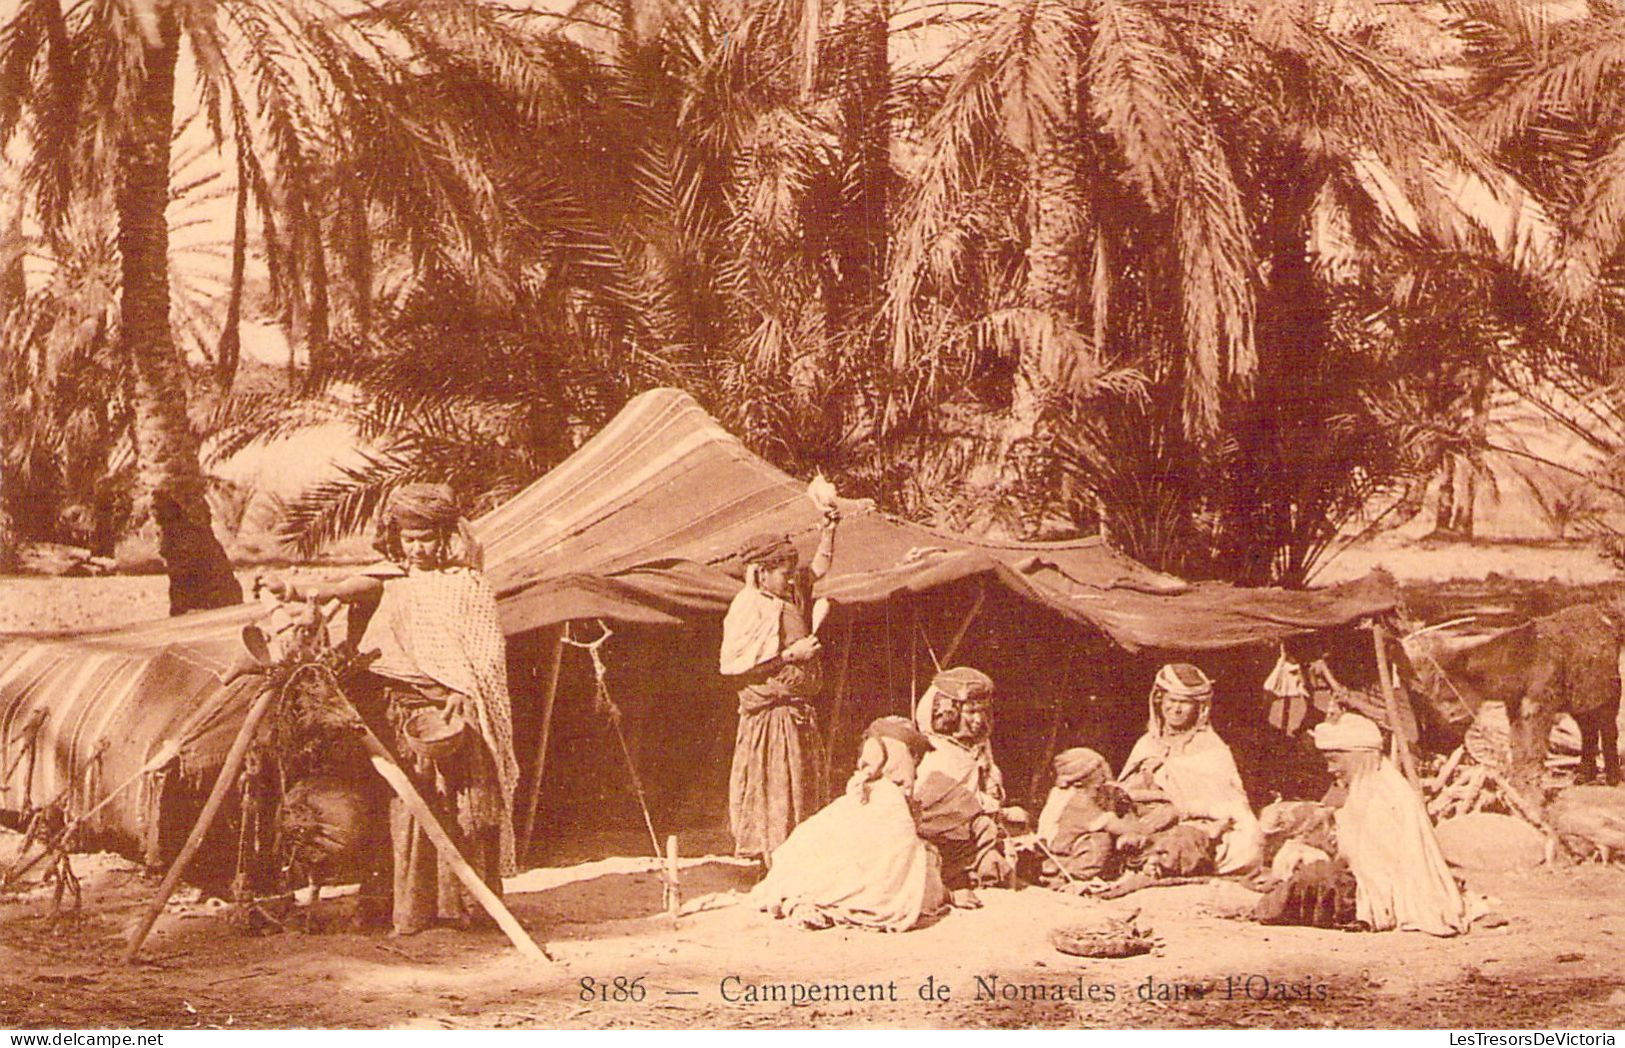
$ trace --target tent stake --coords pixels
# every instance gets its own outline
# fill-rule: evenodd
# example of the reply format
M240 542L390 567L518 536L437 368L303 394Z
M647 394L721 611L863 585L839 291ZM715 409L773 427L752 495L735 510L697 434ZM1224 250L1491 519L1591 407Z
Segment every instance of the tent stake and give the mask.
M531 844L550 735L551 724L560 674L566 624L561 624L553 643L548 681L543 699L538 741L532 779L520 832L516 845L516 858L522 860Z
M673 833L667 837L666 843L664 888L667 914L674 920L678 917L681 906L681 895L679 874L678 837Z
M170 867L151 903L134 929L121 960L121 964L131 964L209 830L226 796L235 782L249 747L261 721L280 694L279 688L265 687L254 701L228 753L202 810L180 852Z

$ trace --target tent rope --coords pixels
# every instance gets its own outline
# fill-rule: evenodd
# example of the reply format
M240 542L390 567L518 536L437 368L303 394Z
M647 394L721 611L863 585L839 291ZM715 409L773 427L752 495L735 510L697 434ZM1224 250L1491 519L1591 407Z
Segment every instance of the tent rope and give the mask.
M72 870L66 864L74 838L80 826L122 790L139 780L144 768L80 817L68 817L65 809L78 781L77 774L47 803L28 810L25 837L11 865L0 878L0 890L6 890L48 858L61 883L72 878ZM87 776L90 770L99 766L110 743L103 738L79 772ZM45 849L31 858L26 858L27 851L36 839Z
M0 777L0 792L9 791L10 779L24 759L32 753L38 742L38 737L46 719L47 709L39 708L34 711L21 730L20 745L16 755L7 767L4 775Z
M611 697L607 685L607 668L601 653L601 647L615 634L601 618L597 622L601 634L590 642L577 640L570 636L570 625L566 624L563 636L564 643L585 650L589 655L593 665L595 684L594 708L608 717L619 746L651 841L654 857L664 860L664 854L654 827L644 788L632 757L622 726L623 713Z
M928 634L923 624L916 622L920 637L924 644L928 655L933 665L933 674L940 674L943 670L941 662L932 645Z

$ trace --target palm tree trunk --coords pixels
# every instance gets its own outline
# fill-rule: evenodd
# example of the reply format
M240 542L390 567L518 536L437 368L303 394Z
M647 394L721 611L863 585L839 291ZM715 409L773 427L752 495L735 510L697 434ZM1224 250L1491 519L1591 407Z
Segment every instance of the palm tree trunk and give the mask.
M142 483L150 493L168 577L171 613L240 603L243 595L223 550L212 531L196 440L187 415L187 385L183 361L177 350L169 318L167 206L175 71L180 31L170 3L154 3L155 27L143 43L144 70L129 127L119 143L117 161L117 204L122 274L120 344L134 370L134 430Z
M8 195L15 194L0 216L0 317L26 298L27 287L23 262L24 244L22 218L23 201L21 191L7 183L4 187Z
M313 374L323 374L333 366L331 348L328 285L328 274L322 224L319 216L313 213L309 215L311 226L311 257L309 263L310 285L310 299L306 330L306 343L310 369Z
M1454 456L1445 456L1440 468L1440 484L1435 515L1435 532L1447 533L1451 530L1456 514L1455 484L1456 462Z
M1030 232L1026 253L1025 306L1064 322L1076 321L1082 277L1080 258L1083 200L1078 178L1081 161L1073 128L1056 129L1031 161L1032 183ZM1042 343L1028 338L1020 347L1012 392L1011 421L1008 442L1032 435L1041 413L1044 391L1052 369L1044 359Z
M842 32L845 62L841 72L842 152L850 178L843 190L843 221L839 234L841 265L833 327L843 335L868 320L879 299L887 255L890 160L888 17L885 0L849 0Z
M239 154L234 219L234 226L226 317L222 329L216 352L216 381L222 394L229 394L239 365L241 348L240 335L241 309L244 292L247 234L247 203L250 190L246 165ZM240 143L237 147L240 153L246 146Z
M1474 451L1464 461L1464 490L1456 501L1451 522L1451 530L1469 540L1475 535L1476 497L1482 460L1480 456L1487 439L1489 419L1489 376L1483 368L1474 375L1470 400L1471 418L1467 427L1468 439Z
M367 218L367 200L358 178L348 179L344 197L344 212L347 229L347 248L344 258L352 301L351 305L356 335L362 345L366 345L371 336L372 324L371 300L373 279L372 248Z

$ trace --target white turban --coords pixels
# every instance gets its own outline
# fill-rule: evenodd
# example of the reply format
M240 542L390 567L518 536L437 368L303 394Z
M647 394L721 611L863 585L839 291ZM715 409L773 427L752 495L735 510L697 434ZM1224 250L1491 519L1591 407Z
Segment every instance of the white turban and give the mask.
M1154 688L1164 694L1175 698L1197 701L1211 700L1214 688L1212 680L1196 666L1185 663L1163 665L1154 678Z
M1313 730L1313 740L1317 749L1324 751L1382 750L1382 733L1374 722L1359 714L1345 712L1337 718L1321 722Z

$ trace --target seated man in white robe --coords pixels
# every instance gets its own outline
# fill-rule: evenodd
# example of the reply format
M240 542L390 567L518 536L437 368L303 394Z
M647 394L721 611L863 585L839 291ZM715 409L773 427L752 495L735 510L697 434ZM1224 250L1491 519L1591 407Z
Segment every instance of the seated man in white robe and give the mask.
M797 826L775 852L767 877L751 893L750 900L760 908L812 930L840 924L882 931L905 931L947 908L937 854L919 837L910 799L918 758L929 749L929 742L903 717L884 717L871 724L865 734L857 769L847 784L846 793Z
M1442 937L1463 933L1469 924L1464 901L1444 859L1419 794L1382 753L1382 734L1376 724L1363 716L1346 712L1316 726L1313 736L1340 788L1335 793L1346 792L1334 812L1336 859L1301 867L1282 885L1262 898L1254 915L1267 923L1421 931Z

